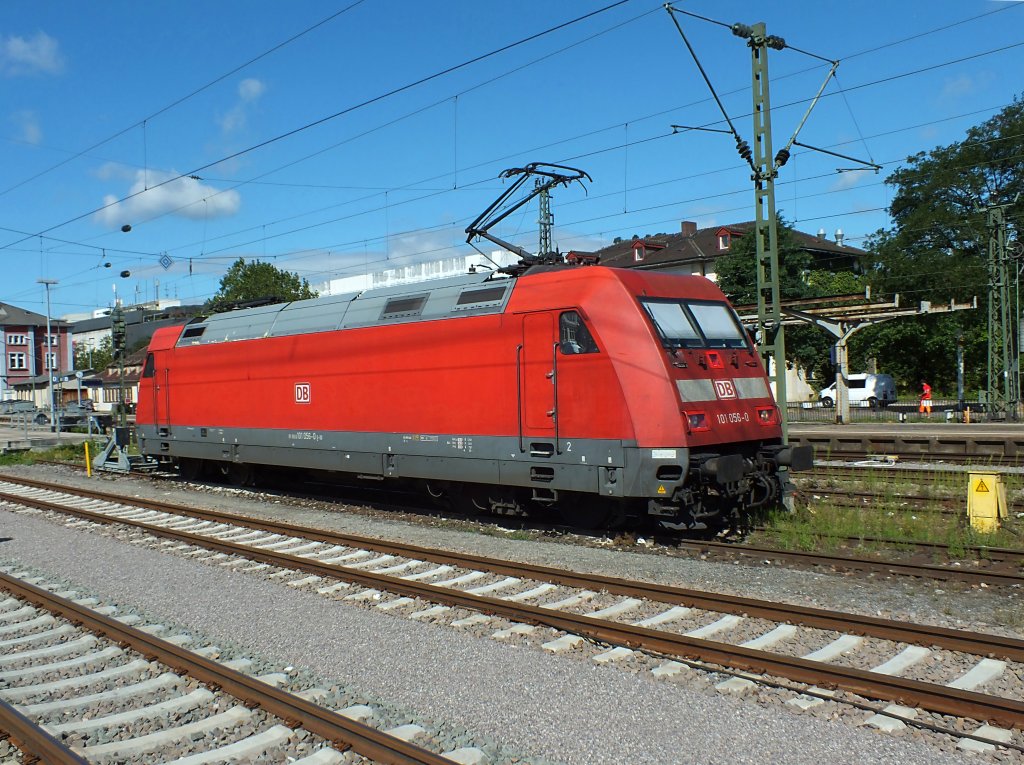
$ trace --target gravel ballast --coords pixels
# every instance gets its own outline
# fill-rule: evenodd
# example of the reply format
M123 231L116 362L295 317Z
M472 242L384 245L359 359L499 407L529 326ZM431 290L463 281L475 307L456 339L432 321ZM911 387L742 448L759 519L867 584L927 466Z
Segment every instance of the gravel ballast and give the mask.
M702 693L652 678L527 649L329 600L265 579L204 565L104 537L68 530L41 519L0 510L0 536L13 538L0 546L0 556L71 580L119 603L130 604L188 626L214 639L236 642L269 659L302 666L433 719L450 721L530 756L569 763L784 762L963 762L916 740L914 733L896 737L713 692ZM456 531L409 525L384 519L310 509L291 510L228 492L189 495L143 482L121 480L108 490L131 490L141 495L255 514L260 507L267 515L426 545L439 545L572 568L770 598L789 592L788 600L889 615L957 626L986 623L1008 605L1004 592L998 604L987 592L959 593L950 599L979 598L972 611L953 621L932 607L935 586L900 589L891 583L853 582L847 578L618 552L542 542L510 541ZM80 482L62 474L60 480Z

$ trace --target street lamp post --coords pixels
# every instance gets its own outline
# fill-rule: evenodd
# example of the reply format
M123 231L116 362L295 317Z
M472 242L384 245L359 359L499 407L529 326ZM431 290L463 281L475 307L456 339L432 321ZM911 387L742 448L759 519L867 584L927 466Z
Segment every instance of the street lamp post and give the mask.
M47 311L47 322L46 351L44 351L44 367L48 367L47 361L49 360L52 346L51 341L52 336L51 327L50 286L58 283L57 280L49 279L38 279L37 282L45 286ZM59 437L60 429L57 420L57 410L55 402L54 387L54 370L48 370L50 406L51 410L50 427L51 432L57 431Z

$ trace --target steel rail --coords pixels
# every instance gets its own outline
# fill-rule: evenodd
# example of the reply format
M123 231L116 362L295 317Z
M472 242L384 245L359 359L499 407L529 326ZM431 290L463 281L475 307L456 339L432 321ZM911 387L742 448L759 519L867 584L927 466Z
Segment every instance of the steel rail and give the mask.
M73 515L107 524L124 524L160 536L284 568L298 570L438 603L499 615L517 621L543 625L605 643L643 649L647 651L782 677L803 683L840 688L870 697L910 704L935 712L987 721L1024 729L1024 702L767 652L488 597L390 576L332 565L192 534L43 501L0 493L0 499ZM812 618L826 628L860 632L875 622L875 629L884 624L887 638L908 643L911 633L933 645L950 642L966 653L994 654L996 642L1013 648L1014 661L1024 657L1024 641L1002 639L992 636L897 623L814 609L818 614ZM776 605L747 600L751 607L743 612L760 616L776 609ZM559 571L560 577L577 582L574 586L592 585L605 577L590 578ZM661 592L675 591L688 601L702 600L701 593L664 587ZM627 583L641 586L619 590L632 596L657 584L644 587L643 583ZM514 571L515 564L501 563L498 567ZM620 589L624 580L607 579ZM800 609L789 607L789 612L800 615ZM457 557L443 554L448 561Z
M816 459L829 460L864 460L880 453L897 456L902 460L912 460L927 463L932 460L939 460L950 465L976 467L980 470L1002 467L1021 467L1024 463L1020 457L994 454L932 453L920 451L904 451L885 445L879 445L869 450L862 451L852 450L828 450L825 445L801 435L792 439L794 443L809 444L816 448Z
M597 588L613 594L643 598L675 605L681 605L829 630L855 630L860 634L887 640L937 647L1024 663L1024 640L866 616L695 590L668 585L595 574L582 574L552 567L503 560L324 530L312 529L284 522L263 520L224 512L190 508L181 505L69 487L27 479L0 476L0 480L117 503L292 536L328 543L356 547L428 561L579 588ZM249 557L264 553L258 550L146 524L46 502L39 502L0 491L0 499L75 515L106 524L117 523L137 527L158 535L189 540L193 544L224 546L222 551ZM339 578L345 567L324 566L328 576ZM297 557L289 567L305 566L314 562ZM401 579L380 575L376 581L402 583Z
M31 765L36 762L41 762L47 765L87 765L87 761L48 733L13 706L0 699L0 737L6 736L22 753L22 765Z
M844 556L795 550L781 550L777 548L758 547L711 541L696 542L680 542L682 546L693 549L703 549L728 554L756 557L768 557L811 565L866 571L872 571L896 575L928 578L977 584L984 583L989 585L1018 586L1024 585L1024 576L1018 573L986 570L957 569L935 564L920 564L879 561L852 556ZM889 544L898 544L890 539ZM1017 554L1024 557L1024 551Z
M160 662L177 671L185 673L203 683L216 686L247 704L254 705L279 718L291 727L299 726L326 739L340 749L349 749L372 760L391 765L451 765L451 761L434 753L325 708L199 655L61 597L41 588L0 572L0 588L47 611L58 614L74 623L137 651L151 661Z
M903 564L856 557L817 553L822 561L804 561L816 565L833 566L842 570L871 571L892 575L962 581L969 584L981 584L1001 586L1024 586L1024 574L984 570L969 570L925 564ZM681 548L704 551L719 551L729 554L770 557L780 560L790 559L799 562L803 560L791 556L815 555L815 553L767 547L672 537L672 543ZM950 545L922 541L898 540L864 536L850 537L819 534L815 536L854 542L874 542L892 545L909 545L934 551L949 550ZM1024 550L980 545L962 546L963 551L1007 561L1021 559L1024 566ZM847 494L831 490L800 489L801 492L827 494ZM10 477L0 474L0 480L31 482L33 480ZM51 464L79 468L77 464L55 461ZM943 498L912 497L916 499L933 499L937 502L944 502ZM69 492L89 491L68 487ZM39 487L58 486L39 482ZM902 494L895 499L906 498ZM850 507L862 507L851 503Z
M850 536L836 535L811 531L812 536L822 539L858 543L875 543L895 546L912 547L935 552L949 552L952 546L946 543L907 539L903 540L890 538L866 535ZM964 545L957 548L978 556L987 556L994 560L1006 562L1019 559L1024 566L1024 549L1019 549L980 545ZM733 545L739 551L750 550L767 552L778 548L762 548ZM766 527L755 527L756 531L768 534L777 534L782 532ZM699 546L701 542L684 542L683 544Z

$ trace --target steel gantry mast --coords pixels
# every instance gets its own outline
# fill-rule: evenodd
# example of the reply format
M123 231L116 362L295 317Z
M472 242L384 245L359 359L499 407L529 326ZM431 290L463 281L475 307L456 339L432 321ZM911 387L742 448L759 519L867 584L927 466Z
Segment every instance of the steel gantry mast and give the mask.
M539 215L538 221L539 229L539 244L538 255L545 256L554 251L552 243L553 217L550 204L550 185L545 183L538 177L535 181L535 189L538 193Z
M988 369L987 398L991 413L1018 420L1020 400L1018 359L1019 338L1014 337L1017 333L1019 309L1011 292L1011 260L1007 253L1005 211L1012 203L986 207L989 244L988 268L989 276L988 346ZM1017 276L1017 264L1013 263L1013 275Z
M840 63L786 44L783 38L767 34L764 22L749 25L737 23L731 25L677 9L667 2L665 7L709 88L728 126L728 130L710 130L732 134L736 142L737 151L751 168L755 191L755 226L757 310L756 341L770 380L773 384L782 419L783 440L788 441L788 399L786 385L786 359L781 300L775 184L779 169L788 162L794 145L859 163L878 172L880 166L796 141L797 137ZM754 143L753 149L739 135L676 17L677 13L697 18L728 28L735 36L745 39L751 51ZM828 73L785 147L773 155L768 66L768 49L781 50L788 48L830 64ZM708 130L708 128L672 125L674 130Z
M731 28L737 36L747 35L752 54L753 112L754 141L752 158L755 193L755 222L757 317L755 337L770 380L775 385L776 399L783 414L783 437L788 440L788 431L785 338L782 321L778 249L778 237L774 182L781 164L773 162L767 51L769 46L780 51L786 44L780 38L767 36L764 22L749 27L737 24Z

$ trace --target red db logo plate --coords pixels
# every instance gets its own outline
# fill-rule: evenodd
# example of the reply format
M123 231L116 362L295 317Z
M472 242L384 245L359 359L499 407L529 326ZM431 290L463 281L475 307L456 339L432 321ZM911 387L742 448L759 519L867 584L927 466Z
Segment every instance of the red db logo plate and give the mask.
M737 396L736 390L732 382L728 380L713 380L714 383L716 394L720 399L735 399Z

